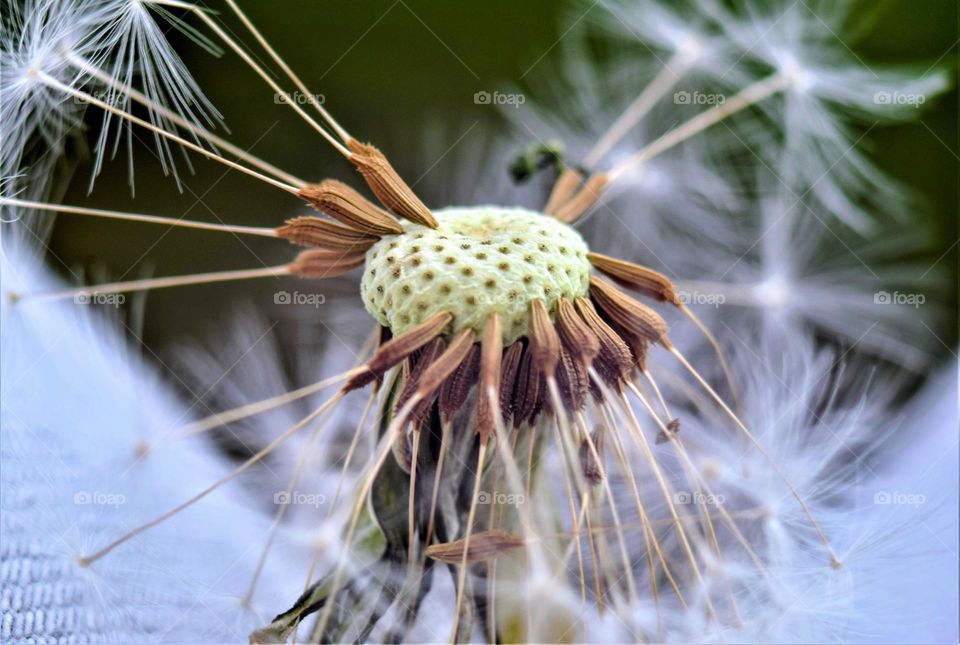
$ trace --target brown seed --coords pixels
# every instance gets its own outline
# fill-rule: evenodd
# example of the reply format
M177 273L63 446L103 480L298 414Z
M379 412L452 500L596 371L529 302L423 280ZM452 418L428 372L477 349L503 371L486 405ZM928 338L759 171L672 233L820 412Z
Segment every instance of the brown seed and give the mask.
M500 405L504 424L514 412L513 404L514 402L513 393L524 348L523 341L519 340L511 344L503 354L501 361L500 388Z
M670 438L678 433L680 429L680 419L673 419L665 425L666 433L663 429L659 431L656 438L656 443L659 444L669 441Z
M445 422L449 422L452 418L461 408L466 401L471 390L478 380L478 371L480 363L481 351L480 345L475 343L470 349L468 354L456 369L443 383L441 387L438 402L441 418Z
M363 264L365 260L365 251L337 251L321 249L302 251L288 267L291 273L304 278L319 279L335 277Z
M541 384L541 376L534 364L531 350L527 347L520 360L514 384L511 406L513 413L513 427L519 427L529 420L536 417L539 411L539 391Z
M574 222L597 202L609 181L609 177L601 172L590 177L578 192L561 207L556 211L555 216L558 220L568 223Z
M374 380L380 380L385 372L441 334L453 318L452 314L445 312L439 312L428 319L397 337L392 338L380 346L372 357L344 387L345 392L364 386Z
M589 366L600 350L600 341L596 335L577 313L570 301L562 298L557 304L556 325L557 331L564 348L583 364Z
M622 260L590 252L587 256L592 265L622 286L657 300L668 302L676 306L682 305L673 284L665 275L651 269Z
M437 390L446 378L452 374L467 356L471 349L475 339L475 333L469 329L465 329L457 334L450 342L447 348L427 369L419 380L416 394L425 399L431 397Z
M314 208L359 231L378 236L402 234L403 228L397 221L348 185L335 180L325 180L319 184L306 184L297 194Z
M325 248L333 250L350 251L364 251L374 244L379 238L343 225L316 217L304 216L288 220L285 225L276 229L278 236L298 245Z
M668 329L665 321L658 314L648 307L627 296L612 285L592 275L590 281L590 294L593 301L606 315L611 320L624 329L651 343L660 343L669 348L671 346L666 336Z
M556 370L556 376L558 389L565 408L569 411L574 411L582 409L587 396L589 379L587 369L584 363L563 347L561 351L560 357Z
M592 447L586 438L582 440L579 454L582 472L586 480L595 486L603 480L603 468L597 458L603 459L604 452L603 447L603 426L598 426L591 435Z
M408 358L405 363L403 388L395 404L395 412L399 411L419 390L424 378L437 359L441 357L447 348L446 342L440 337L436 337ZM425 398L420 403L414 406L409 418L417 430L428 414L433 397Z
M479 370L480 387L477 404L477 430L481 437L481 441L485 442L494 430L495 424L494 412L488 392L492 392L499 397L501 377L501 368L503 352L503 341L500 314L494 313L486 320L481 345L482 349Z
M544 210L545 214L555 215L557 211L569 201L582 182L584 176L578 171L569 167L564 169L554 185Z
M525 545L524 540L501 530L491 530L477 533L471 535L468 549L465 540L458 540L429 546L425 552L428 557L449 564L462 564L465 554L467 563L488 561L515 549Z
M627 344L615 330L608 325L596 311L588 298L577 298L576 307L585 324L587 324L597 337L599 344L599 351L594 361L594 367L607 384L618 389L622 383L628 379L634 364L634 358Z
M530 309L529 338L530 343L528 349L535 367L542 373L552 375L559 360L560 346L560 339L551 321L544 303L538 299L531 301Z
M381 151L369 144L365 144L352 139L346 143L352 152L350 159L361 173L368 184L385 208L396 214L419 224L435 229L439 225L430 211L400 177Z

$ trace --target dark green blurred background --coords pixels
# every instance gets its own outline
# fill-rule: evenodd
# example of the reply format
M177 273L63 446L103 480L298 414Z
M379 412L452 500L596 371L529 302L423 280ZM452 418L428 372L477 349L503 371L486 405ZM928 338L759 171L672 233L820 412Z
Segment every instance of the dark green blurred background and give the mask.
M504 127L495 109L473 103L474 92L525 85L520 76L542 56L529 77L547 74L563 48L556 43L576 19L567 4L553 0L414 1L278 0L251 2L240 3L276 48L353 134L378 143L406 178L421 176L435 160L426 156L423 139L440 131L440 152L463 136L458 148L469 149ZM180 195L171 180L164 178L149 146L135 150L136 198L130 196L125 158L108 164L91 195L86 194L89 163L82 163L63 201L70 203L215 221L214 213L228 223L273 226L304 210L298 200L206 160L195 159L196 173L190 176L180 164L187 189ZM281 242L122 223L63 217L57 222L51 246L55 255L71 266L103 266L113 279L261 266L258 258L279 264L291 258L291 249ZM345 178L359 185L347 163L288 109L274 103L272 92L230 53L217 60L174 32L180 54L211 99L223 112L234 142L306 179ZM924 196L928 209L908 216L914 222L934 220L937 241L920 258L926 266L936 262L957 276L957 94L952 92L926 106L918 123L872 129L862 143L882 168ZM861 5L877 23L853 49L867 63L916 63L926 67L938 60L956 72L957 10L956 0L902 0ZM233 303L246 299L267 304L278 285L259 282L156 291L148 296L144 340L155 347L219 327ZM956 346L955 323L941 338ZM92 111L87 117L92 130L98 127L100 116ZM951 287L948 306L956 311L956 289ZM439 197L426 191L424 201L435 206ZM335 298L336 285L324 290Z

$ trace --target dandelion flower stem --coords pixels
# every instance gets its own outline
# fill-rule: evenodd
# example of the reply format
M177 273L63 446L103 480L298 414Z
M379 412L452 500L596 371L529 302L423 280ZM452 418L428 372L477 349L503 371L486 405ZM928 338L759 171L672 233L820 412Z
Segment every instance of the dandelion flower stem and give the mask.
M244 235L253 235L278 238L275 228L239 226L204 222L162 216L132 213L105 210L59 204L55 204L12 198L0 197L0 205L34 209L67 214L82 215L148 223L212 231L225 232Z
M38 70L35 74L43 83L87 103L98 107L171 140L210 159L217 161L229 167L249 175L292 194L296 195L301 188L269 177L235 162L229 160L192 142L107 103L83 91L74 88L61 82L42 71Z
M664 134L629 157L613 168L608 174L612 182L634 167L642 165L651 159L685 141L693 136L735 114L789 87L793 83L793 79L789 74L776 73L747 87L728 100L701 113Z

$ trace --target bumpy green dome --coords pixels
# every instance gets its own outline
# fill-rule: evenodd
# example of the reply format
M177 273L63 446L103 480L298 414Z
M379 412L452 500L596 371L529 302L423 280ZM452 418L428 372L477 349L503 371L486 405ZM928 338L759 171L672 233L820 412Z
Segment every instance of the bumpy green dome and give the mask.
M559 298L573 299L587 294L590 268L585 241L575 230L551 217L526 209L482 206L465 208L448 208L435 211L440 227L434 230L417 224L406 224L404 234L384 237L367 251L361 294L367 310L383 325L400 334L439 312L446 311L454 315L451 334L469 328L481 334L487 317L494 312L501 313L505 342L510 343L527 332L530 301L542 299L552 313Z

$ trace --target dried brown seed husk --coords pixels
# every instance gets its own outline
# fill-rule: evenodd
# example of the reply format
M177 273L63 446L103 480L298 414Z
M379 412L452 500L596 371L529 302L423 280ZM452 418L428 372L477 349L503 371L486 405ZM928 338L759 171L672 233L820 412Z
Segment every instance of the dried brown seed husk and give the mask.
M380 380L385 372L441 334L453 318L452 314L445 312L439 312L418 325L398 336L392 338L379 347L372 358L366 363L365 368L349 380L343 390L348 391L364 386L374 380Z
M564 405L568 411L581 410L585 402L588 389L588 373L585 364L572 354L564 346L561 350L561 359L558 364L556 370L557 385Z
M494 313L486 320L481 345L481 352L479 368L479 377L480 387L477 404L477 430L481 437L481 441L486 441L495 428L495 420L489 394L491 390L496 396L500 396L501 368L503 353L503 341L500 314Z
M680 306L680 301L673 284L666 276L654 270L622 260L591 252L587 256L593 266L622 286L654 299Z
M517 340L504 351L501 361L500 380L500 404L503 421L505 424L514 413L514 388L524 350L524 344L522 340Z
M565 349L585 365L589 367L599 352L600 346L600 341L594 332L581 318L569 300L562 299L558 301L556 317L556 328L562 344Z
M541 381L541 376L533 361L532 353L528 346L522 354L515 379L511 407L513 414L513 427L519 427L529 419L534 418L539 409L539 392Z
M449 422L466 401L471 390L478 380L478 373L480 362L481 350L480 345L474 344L467 355L455 370L443 383L441 387L438 402L441 418L445 422Z
M663 429L659 431L656 438L656 443L659 444L667 442L670 438L678 433L680 429L680 420L677 417L666 424L666 433Z
M603 319L597 312L590 300L586 298L577 298L576 307L585 324L587 324L597 337L599 344L599 351L593 365L601 377L609 385L619 390L621 383L627 380L634 365L634 357L624 339L609 325Z
M404 385L394 407L395 413L399 412L414 395L419 392L421 383L437 359L443 355L447 348L445 340L440 337L435 337L422 348L406 359ZM428 412L433 398L427 398L414 407L410 414L410 420L414 423L414 427L418 428Z
M579 453L582 473L587 481L594 485L599 484L603 479L603 469L597 459L598 456L602 461L604 454L604 444L603 439L604 435L602 426L598 426L591 435L590 442L586 438L582 439ZM593 447L596 451L596 456L590 445L591 440L593 444Z
M553 374L559 358L560 346L560 339L550 319L549 314L542 300L532 300L530 307L529 338L529 344L527 351L531 354L531 358L536 369L546 374Z
M465 359L472 348L475 338L475 333L469 329L465 329L457 334L450 342L444 353L432 362L419 380L417 395L426 398L434 395L445 379L449 377Z
M666 336L668 329L666 322L655 311L631 298L612 285L595 276L590 277L590 293L592 301L601 309L608 319L614 321L619 327L632 333L651 343L660 343L669 348L670 344Z
M595 204L600 198L606 186L609 182L609 177L605 174L601 173L591 176L575 195L556 211L555 217L561 221L568 223L574 222Z
M545 214L555 215L559 209L565 205L572 197L583 181L583 175L575 169L569 167L564 169L558 178L551 192L544 210Z
M277 235L297 245L345 251L365 251L376 242L379 238L338 223L311 216L304 216L288 220L285 225L276 229Z
M322 249L302 251L288 267L291 273L300 277L312 279L319 279L336 277L362 265L365 260L365 251L337 251Z
M351 187L336 180L325 180L319 184L306 184L297 194L314 208L359 231L379 236L401 234L403 229L399 222Z
M458 540L429 546L425 552L428 557L449 564L461 564L466 554L466 562L471 563L488 561L525 545L525 540L501 530L496 529L472 534L467 549L465 540Z
M409 220L436 230L438 223L430 211L400 177L381 151L371 145L351 139L346 143L352 152L350 159L361 173L373 192L388 210Z

